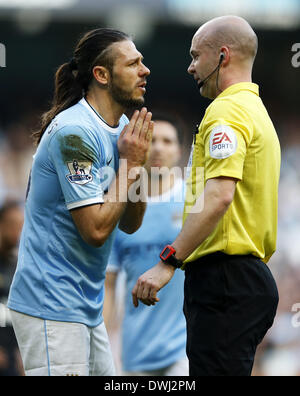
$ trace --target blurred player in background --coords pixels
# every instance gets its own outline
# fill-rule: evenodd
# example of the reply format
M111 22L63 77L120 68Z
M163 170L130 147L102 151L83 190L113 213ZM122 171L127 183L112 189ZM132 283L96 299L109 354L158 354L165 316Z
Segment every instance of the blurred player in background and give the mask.
M144 202L132 203L127 200L129 186L138 178L139 167L145 163L151 140L153 125L150 114L144 106L141 111L135 111L129 123L124 111L128 108L141 107L144 102L146 79L150 72L143 62L143 58L131 39L124 33L110 29L96 29L85 34L76 46L73 59L59 68L55 77L55 91L52 109L43 116L41 129L36 135L38 146L33 163L25 211L25 222L22 234L17 269L10 292L8 306L11 310L13 324L27 375L114 375L115 371L110 348L102 316L105 272L114 231L117 225L124 231L131 233L137 230L141 224L146 206ZM131 180L127 177L131 171Z
M162 292L163 303L150 309L141 305L136 311L132 306L131 291L139 276L154 265L156 257L168 241L175 238L181 227L184 198L184 183L182 178L173 171L181 156L180 138L181 134L179 127L170 117L156 117L150 156L145 166L148 173L148 199L147 208L142 226L133 236L129 236L121 231L117 232L107 270L105 288L104 317L109 334L114 330L114 322L120 320L116 316L118 300L116 296L117 278L119 272L124 271L126 276L126 291L122 332L122 366L124 375L136 375L181 376L188 375L188 363L186 355L186 322L182 311L184 275L183 271L178 271L172 280Z
M192 59L188 71L194 78L202 95L214 100L207 109L196 137L192 157L192 169L188 182L183 228L172 244L164 249L159 263L140 278L133 290L134 305L138 306L138 300L150 305L158 302L157 293L173 277L176 267L185 262L185 301L184 310L187 321L187 351L191 376L212 375L247 376L251 374L256 349L273 322L278 304L278 294L275 281L266 263L276 250L278 191L280 167L280 148L275 129L259 96L259 87L252 82L252 69L257 50L257 36L251 27L244 19L234 16L227 16L214 19L201 26L193 37L190 52ZM197 168L203 168L203 177L197 178Z
M14 376L23 375L23 371L16 339L10 318L9 311L6 307L10 286L15 272L17 261L17 251L24 218L23 209L18 202L9 200L0 207L0 376Z

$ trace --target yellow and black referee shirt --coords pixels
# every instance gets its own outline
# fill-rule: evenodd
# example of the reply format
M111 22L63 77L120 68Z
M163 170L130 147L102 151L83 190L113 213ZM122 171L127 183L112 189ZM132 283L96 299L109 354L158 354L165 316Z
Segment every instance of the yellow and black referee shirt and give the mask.
M243 82L230 86L219 95L209 106L200 125L191 156L191 171L187 181L187 191L183 222L203 190L208 179L224 176L238 179L235 195L232 203L214 231L187 259L186 263L217 251L232 255L252 254L267 262L274 252L276 247L277 230L278 188L280 169L280 147L277 135L271 120L259 96L259 89L256 84Z

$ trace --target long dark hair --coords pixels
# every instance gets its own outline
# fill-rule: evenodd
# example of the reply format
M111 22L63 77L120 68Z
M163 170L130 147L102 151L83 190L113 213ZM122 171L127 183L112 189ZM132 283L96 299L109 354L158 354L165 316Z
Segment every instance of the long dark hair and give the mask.
M62 64L56 71L55 78L54 96L52 102L52 107L42 115L40 128L37 132L33 133L33 138L38 146L44 133L50 123L57 114L77 103L86 93L93 78L92 69L97 65L106 66L111 72L113 65L113 58L110 53L109 48L113 43L131 39L127 34L117 30L105 28L100 28L88 32L80 39L74 51L73 57L70 62Z

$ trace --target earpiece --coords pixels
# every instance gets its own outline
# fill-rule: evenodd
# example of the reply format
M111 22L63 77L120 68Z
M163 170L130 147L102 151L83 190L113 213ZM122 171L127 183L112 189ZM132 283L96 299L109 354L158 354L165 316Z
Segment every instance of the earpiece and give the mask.
M221 63L224 59L225 58L225 54L222 52L221 51L220 57L220 61Z

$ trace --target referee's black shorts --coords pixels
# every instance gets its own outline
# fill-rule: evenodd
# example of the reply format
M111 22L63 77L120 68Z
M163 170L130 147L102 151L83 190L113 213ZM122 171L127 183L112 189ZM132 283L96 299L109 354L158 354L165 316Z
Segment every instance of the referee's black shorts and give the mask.
M275 281L267 265L258 258L251 255L243 256L230 256L217 252L186 265L185 276L185 292L184 311L187 322L187 355L189 359L190 371L190 376L247 376L251 375L257 345L261 342L268 329L272 326L278 303L278 293Z

